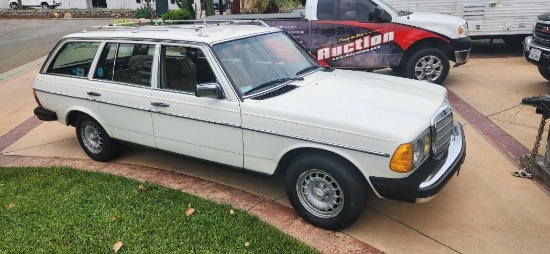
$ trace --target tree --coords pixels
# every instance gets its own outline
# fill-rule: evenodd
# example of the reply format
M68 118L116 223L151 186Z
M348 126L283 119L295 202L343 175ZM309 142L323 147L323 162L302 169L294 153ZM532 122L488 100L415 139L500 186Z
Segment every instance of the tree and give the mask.
M176 0L176 3L179 8L187 10L191 15L192 19L196 19L196 12L193 6L193 1L191 0Z
M231 6L231 13L234 14L238 14L242 13L240 11L240 0L233 0Z
M205 16L210 16L215 15L213 3L213 0L205 0L205 2L204 2L206 6L205 10L206 10Z

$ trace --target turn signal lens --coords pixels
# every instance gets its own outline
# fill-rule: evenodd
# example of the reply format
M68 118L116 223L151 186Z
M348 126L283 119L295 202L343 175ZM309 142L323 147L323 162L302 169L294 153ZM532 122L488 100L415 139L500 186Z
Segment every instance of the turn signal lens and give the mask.
M391 159L390 164L390 169L396 172L401 173L406 173L411 171L413 163L413 155L412 146L410 143L406 143L399 146L394 153Z

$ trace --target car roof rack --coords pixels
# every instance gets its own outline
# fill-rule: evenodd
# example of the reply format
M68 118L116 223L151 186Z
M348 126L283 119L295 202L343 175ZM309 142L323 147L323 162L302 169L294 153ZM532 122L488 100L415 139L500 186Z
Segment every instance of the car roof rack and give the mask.
M193 29L199 36L208 37L203 28L208 27L225 25L236 24L256 24L265 27L270 27L263 21L258 19L252 20L210 20L202 19L200 20L151 20L150 22L126 22L115 24L92 26L87 26L80 32L86 33L92 31L114 31L129 30L135 33L142 31L167 31L171 28L184 29Z

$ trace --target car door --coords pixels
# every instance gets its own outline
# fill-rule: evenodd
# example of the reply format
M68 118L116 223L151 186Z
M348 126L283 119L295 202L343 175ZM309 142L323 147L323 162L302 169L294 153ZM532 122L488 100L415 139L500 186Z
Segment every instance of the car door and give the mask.
M240 104L236 98L231 99L226 89L224 98L213 98L197 97L194 92L196 84L218 82L215 74L221 72L219 68L213 68L208 59L214 59L206 47L187 45L164 43L160 45L159 84L152 94L153 115L152 116L155 135L158 148L177 153L237 167L243 167L243 149L240 110Z
M156 45L152 42L143 42L109 41L104 44L102 52L99 56L86 93L86 97L94 102L95 107L115 139L126 141L151 147L156 147L150 110L151 108L152 81L156 79L153 70L154 57Z
M320 16L316 24L332 24L331 35L331 43L318 48L316 56L318 61L325 61L331 66L341 68L372 68L398 65L403 51L394 41L395 24L387 21L378 20L375 15L375 11L377 4L370 0L339 0L332 2L334 10L332 16L328 15Z

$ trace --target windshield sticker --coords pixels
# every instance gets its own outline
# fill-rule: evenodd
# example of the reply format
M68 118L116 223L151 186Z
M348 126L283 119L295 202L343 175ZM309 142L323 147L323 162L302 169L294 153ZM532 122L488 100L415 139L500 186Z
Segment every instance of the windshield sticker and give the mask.
M241 92L242 93L244 94L252 89L252 86L248 85L250 86L245 86L240 88Z

